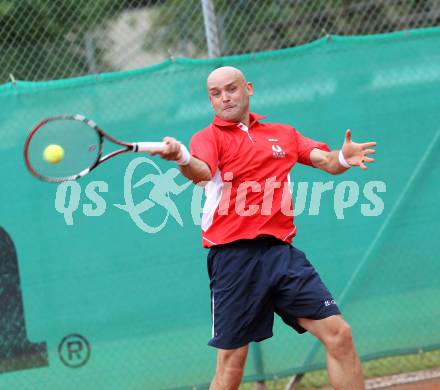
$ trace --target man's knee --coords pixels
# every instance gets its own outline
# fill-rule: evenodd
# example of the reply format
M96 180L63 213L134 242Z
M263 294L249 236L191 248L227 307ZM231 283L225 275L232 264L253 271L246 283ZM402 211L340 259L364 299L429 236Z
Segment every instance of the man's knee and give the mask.
M328 332L324 335L322 340L327 349L331 354L336 355L343 355L347 353L351 352L353 345L353 340L351 328L348 323L341 319L338 323L331 327Z
M217 369L232 369L234 370L239 369L243 369L245 364L247 354L248 346L230 350L218 350L217 363Z
M216 373L216 381L227 388L229 388L227 384L240 383L243 374L248 348L247 346L236 349L230 350L218 350L217 364Z

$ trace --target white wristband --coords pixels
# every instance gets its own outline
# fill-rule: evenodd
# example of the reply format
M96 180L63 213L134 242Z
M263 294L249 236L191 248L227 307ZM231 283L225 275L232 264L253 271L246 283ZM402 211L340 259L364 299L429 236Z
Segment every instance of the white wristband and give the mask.
M188 165L191 159L191 155L187 148L184 144L181 144L180 147L181 155L180 159L176 160L177 164L183 166Z
M339 161L342 166L346 168L351 168L351 166L345 159L343 155L342 150L340 150L339 153Z

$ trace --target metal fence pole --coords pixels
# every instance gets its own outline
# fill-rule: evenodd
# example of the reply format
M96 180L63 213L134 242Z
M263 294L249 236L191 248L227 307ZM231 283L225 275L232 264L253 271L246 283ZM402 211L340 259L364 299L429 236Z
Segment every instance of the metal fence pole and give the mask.
M96 58L95 50L91 33L88 30L84 35L84 42L86 57L89 73L94 74L98 73Z
M219 38L213 2L212 0L201 0L202 5L204 22L205 30L208 52L210 58L217 57L221 55L219 42Z

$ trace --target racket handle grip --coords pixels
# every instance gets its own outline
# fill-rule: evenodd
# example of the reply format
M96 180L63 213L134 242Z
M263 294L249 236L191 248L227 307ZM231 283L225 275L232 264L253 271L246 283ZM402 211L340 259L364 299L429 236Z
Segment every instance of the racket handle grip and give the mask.
M144 152L161 151L165 149L165 143L163 142L137 142L139 143L135 143L135 151L138 152Z

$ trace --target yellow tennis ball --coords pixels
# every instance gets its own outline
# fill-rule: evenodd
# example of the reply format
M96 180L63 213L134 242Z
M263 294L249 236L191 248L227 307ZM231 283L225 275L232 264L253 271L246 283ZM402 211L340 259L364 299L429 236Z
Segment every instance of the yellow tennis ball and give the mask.
M64 156L64 150L60 145L54 144L50 144L52 145L49 145L45 148L43 153L43 157L45 161L52 164L56 164L63 160Z

